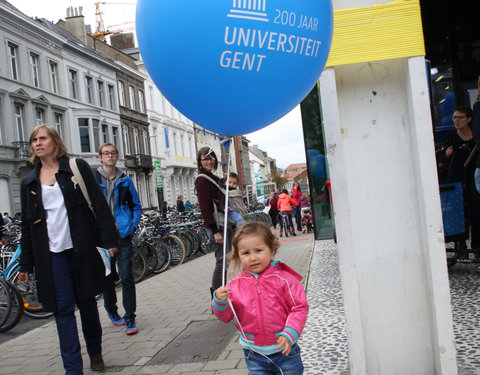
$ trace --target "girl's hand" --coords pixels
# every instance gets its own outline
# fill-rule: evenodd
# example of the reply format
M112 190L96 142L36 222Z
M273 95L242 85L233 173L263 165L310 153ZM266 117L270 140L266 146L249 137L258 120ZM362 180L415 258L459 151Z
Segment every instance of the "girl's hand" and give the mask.
M286 356L290 353L291 349L291 345L289 340L285 337L284 336L280 336L277 342L277 345L276 349L280 349L281 347L285 346L285 348L282 352L282 354L284 354Z
M447 158L449 158L453 155L454 151L454 147L452 146L451 146L447 148L445 152Z
M215 292L215 295L217 299L221 301L225 301L228 299L229 295L229 289L224 286L220 286Z

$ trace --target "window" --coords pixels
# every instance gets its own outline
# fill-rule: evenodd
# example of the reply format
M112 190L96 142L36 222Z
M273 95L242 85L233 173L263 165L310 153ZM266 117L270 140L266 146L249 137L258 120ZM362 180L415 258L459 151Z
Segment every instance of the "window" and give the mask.
M45 122L45 111L44 109L40 107L36 107L35 110L35 124L37 125L44 124Z
M118 147L119 142L118 141L118 128L116 127L112 127L112 143Z
M58 93L58 64L55 62L51 61L49 62L50 76L50 81L51 89L53 93Z
M142 133L143 139L144 153L148 155L149 154L149 147L148 132L145 130L144 129Z
M139 110L141 113L145 113L145 99L144 92L140 90L138 91L139 95Z
M107 143L108 141L108 125L104 124L102 124L102 143Z
M39 55L35 53L31 52L30 53L30 62L32 77L32 82L35 87L39 87L40 83L39 72Z
M100 146L100 131L99 120L97 119L92 119L93 136L94 142L94 150L95 152L99 150Z
M24 118L24 105L19 103L15 103L14 105L15 109L14 116L15 127L17 140L21 142L27 141L25 137Z
M78 89L77 84L78 86L77 79L77 71L73 70L74 69L69 69L68 71L69 83L70 97L74 99L78 99Z
M98 93L99 105L100 107L104 107L105 105L105 97L104 82L102 81L97 81Z
M130 107L132 110L136 110L135 92L135 90L133 86L129 86L129 91Z
M81 152L90 152L91 150L90 144L89 125L89 119L87 118L78 118L79 132L80 138Z
M164 130L165 140L166 148L170 148L169 143L168 128L165 127Z
M182 135L180 135L180 142L181 152L181 156L183 157L185 156L184 143L184 136Z
M58 112L54 112L54 123L55 127L59 134L62 139L64 139L64 130L63 117L63 113Z
M130 142L128 129L128 125L124 123L123 128L123 138L125 155L129 155L130 153Z
M18 46L12 43L8 43L8 53L9 57L10 73L10 77L15 80L18 80Z
M86 94L86 99L89 104L93 104L93 94L92 81L93 83L92 77L89 76L85 76Z
M178 155L177 144L177 137L176 133L173 133L172 137L172 141L174 150L174 154L177 155Z
M134 146L135 150L134 154L139 154L140 152L140 147L139 138L138 129L136 128L133 129L134 139Z
M109 108L113 110L114 110L115 106L114 88L114 86L112 85L108 85L108 92Z
M124 85L122 81L118 81L119 95L119 102L120 106L125 106L125 89Z

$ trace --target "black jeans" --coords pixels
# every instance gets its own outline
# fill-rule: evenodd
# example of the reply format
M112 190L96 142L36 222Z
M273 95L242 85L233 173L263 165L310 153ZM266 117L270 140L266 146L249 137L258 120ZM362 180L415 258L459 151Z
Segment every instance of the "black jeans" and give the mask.
M225 261L225 269L223 269L223 244L219 244L214 242L214 238L213 233L211 229L207 228L208 233L209 237L213 243L213 247L216 261L214 270L212 278L212 290L214 291L218 288L223 285L222 281L224 276L226 282L226 272L228 268L229 262L227 257ZM227 229L227 238L223 240L226 242L226 253L228 254L229 251L231 251L231 247L233 234L233 229ZM224 232L223 228L220 228L220 232L223 236Z

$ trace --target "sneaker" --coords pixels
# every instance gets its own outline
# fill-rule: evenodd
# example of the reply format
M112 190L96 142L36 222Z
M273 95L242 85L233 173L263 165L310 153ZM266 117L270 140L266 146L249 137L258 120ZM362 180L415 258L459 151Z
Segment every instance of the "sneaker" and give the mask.
M121 326L125 325L125 322L123 318L119 316L120 315L116 312L114 313L108 313L108 315L114 326Z
M137 334L138 330L136 326L134 321L132 320L128 320L125 322L126 328L126 334L129 335Z

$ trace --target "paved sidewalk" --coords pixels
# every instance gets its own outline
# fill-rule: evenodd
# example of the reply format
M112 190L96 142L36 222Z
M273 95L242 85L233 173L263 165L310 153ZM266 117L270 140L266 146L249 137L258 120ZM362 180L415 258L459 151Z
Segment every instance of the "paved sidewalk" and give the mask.
M107 368L106 373L113 372L123 374L175 374L244 375L248 374L240 346L237 342L239 336L236 332L216 360L179 364L151 365L149 361L194 321L205 321L217 319L211 314L209 287L214 264L213 253L201 257L170 269L162 274L154 276L137 284L137 316L136 323L140 333L132 336L126 336L123 327L114 327L107 318L100 299L99 308L103 331L103 354ZM55 323L49 323L0 345L0 374L60 374L64 373L58 347L58 341ZM296 237L282 238L279 252L276 258L283 260L303 276L307 276L314 245L313 234L300 234ZM89 361L83 340L81 338L85 370L85 374L95 374L89 370ZM123 308L119 304L119 312L123 313Z

